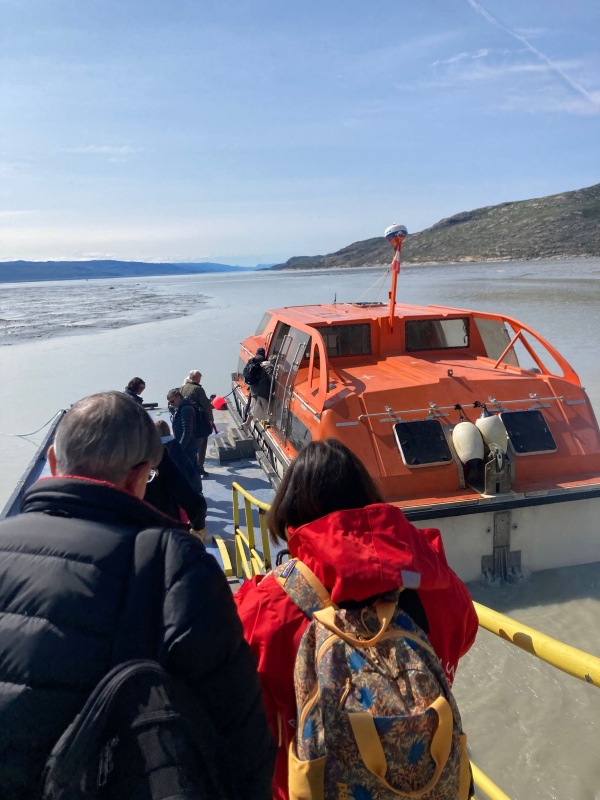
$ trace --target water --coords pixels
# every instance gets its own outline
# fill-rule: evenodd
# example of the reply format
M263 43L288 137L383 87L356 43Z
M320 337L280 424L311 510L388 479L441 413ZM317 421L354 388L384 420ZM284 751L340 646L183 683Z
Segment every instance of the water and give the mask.
M199 368L208 393L226 394L237 363L240 341L255 329L265 309L293 304L356 300L375 282L383 270L354 270L348 271L206 275L173 278L129 279L0 286L0 345L0 430L10 434L34 431L58 409L91 392L123 387L135 374L146 380L145 400L163 401L169 389L180 384L191 368ZM600 800L600 760L597 753L600 718L600 691L557 671L481 630L474 648L461 662L455 686L474 762L516 800ZM402 268L398 300L421 304L438 304L503 312L524 322L546 337L568 359L582 378L596 410L600 410L600 368L597 345L600 333L600 259ZM520 586L472 586L474 598L572 645L600 656L600 568L595 565L539 573ZM0 506L4 504L42 437L42 432L26 439L0 435ZM386 300L387 285L383 287L379 299Z

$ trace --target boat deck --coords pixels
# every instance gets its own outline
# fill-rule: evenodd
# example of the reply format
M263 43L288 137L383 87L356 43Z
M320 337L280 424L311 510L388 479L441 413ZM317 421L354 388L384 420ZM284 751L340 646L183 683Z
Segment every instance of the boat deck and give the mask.
M245 490L261 501L269 503L273 500L274 492L263 470L255 457L234 461L219 463L215 442L216 436L210 436L205 467L211 477L203 480L203 491L208 504L206 548L221 563L218 549L212 538L217 533L233 551L234 527L232 513L232 484L236 482L241 483ZM229 411L214 411L214 417L219 433L224 433L228 429L237 427L236 421Z
M274 492L256 457L220 462L216 446L217 439L216 435L210 435L205 465L210 477L203 480L203 490L208 504L206 548L217 560L219 564L223 566L218 547L213 540L213 535L222 537L231 555L234 551L234 527L232 509L232 483L237 482L242 484L245 490L263 502L271 502ZM36 480L50 475L49 465L45 457L46 450L52 440L55 426L53 425L1 513L0 517L11 516L19 513L23 494ZM214 410L214 417L219 433L227 435L227 431L236 429L239 437L239 419L228 410L220 411ZM166 408L158 408L148 411L154 419L164 418L171 428L170 415ZM241 517L244 522L243 510Z
M207 533L205 544L206 548L217 560L219 564L223 566L218 547L213 540L214 535L220 536L225 543L231 556L234 551L234 527L232 509L232 483L239 482L245 490L261 501L270 503L275 494L263 469L255 457L229 461L220 461L217 450L217 437L212 434L209 438L205 464L205 468L210 477L203 479L203 490L208 506L206 521ZM240 437L239 428L240 421L235 414L228 410L220 411L214 410L213 415L219 434L227 435L227 431L234 430ZM169 412L166 408L157 408L150 412L153 417L158 419L163 418L172 429Z

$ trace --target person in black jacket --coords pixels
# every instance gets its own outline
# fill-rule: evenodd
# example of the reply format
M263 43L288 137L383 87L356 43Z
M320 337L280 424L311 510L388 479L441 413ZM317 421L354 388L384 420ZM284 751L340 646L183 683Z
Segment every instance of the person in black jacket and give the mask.
M254 658L245 641L226 578L198 538L142 501L147 481L162 454L158 433L144 409L118 391L89 396L75 405L62 420L47 456L53 477L41 479L26 492L20 515L0 521L0 797L20 800L33 797L45 761L58 738L80 710L91 691L113 664L116 633L130 576L136 537L148 528L163 528L161 562L164 586L157 661L191 688L228 744L230 766L241 798L264 800L271 797L273 746L267 727Z
M186 467L188 460L179 444L170 433L169 425L163 420L157 420L154 425L161 436L161 442L164 448L163 456L158 466L156 477L147 483L144 499L158 510L178 520L180 519L180 507L185 512L193 529L204 539L206 532L206 520L207 504L204 495L201 491L197 491L187 478Z
M141 395L145 389L145 382L140 377L134 377L129 382L123 392L141 405L143 402Z
M196 431L196 415L194 407L190 399L183 396L179 387L169 391L167 395L167 401L171 416L174 437L179 443L190 462L190 472L188 476L193 485L199 488L201 487L201 476L197 458L199 437Z

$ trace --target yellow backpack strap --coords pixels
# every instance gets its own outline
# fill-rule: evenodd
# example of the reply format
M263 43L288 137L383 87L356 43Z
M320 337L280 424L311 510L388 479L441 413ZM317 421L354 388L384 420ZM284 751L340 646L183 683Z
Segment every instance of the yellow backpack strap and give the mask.
M297 559L293 559L281 567L274 569L275 578L284 591L287 580L294 570L297 570L303 577L318 597L324 608L335 607L327 590L316 575L302 562Z
M397 605L397 601L389 602L380 601L375 603L375 607L380 624L380 630L371 639L360 639L340 629L336 623L336 611L335 607L328 607L318 611L313 612L313 618L318 620L326 628L334 633L340 638L352 645L358 647L365 648L373 646L379 642L383 637L394 615Z
M402 792L395 789L386 781L387 765L385 754L372 715L368 712L357 712L348 714L349 719L362 760L369 771L376 776L387 789L399 798L420 798L431 791L435 787L448 760L451 748L453 729L453 715L449 704L444 697L440 695L427 709L434 709L438 716L438 726L433 736L430 752L435 764L435 770L432 777L422 789L412 791Z

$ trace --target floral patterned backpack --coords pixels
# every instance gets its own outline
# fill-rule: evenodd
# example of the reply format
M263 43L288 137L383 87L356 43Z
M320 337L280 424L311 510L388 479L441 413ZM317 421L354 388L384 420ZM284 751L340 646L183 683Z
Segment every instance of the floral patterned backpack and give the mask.
M351 610L337 608L315 574L296 558L273 570L276 579L293 602L312 620L302 638L295 662L295 689L297 705L297 731L289 753L289 800L391 800L399 797L425 800L469 800L473 791L470 767L459 712L440 662L422 630L397 606L400 589L382 596L373 605Z

